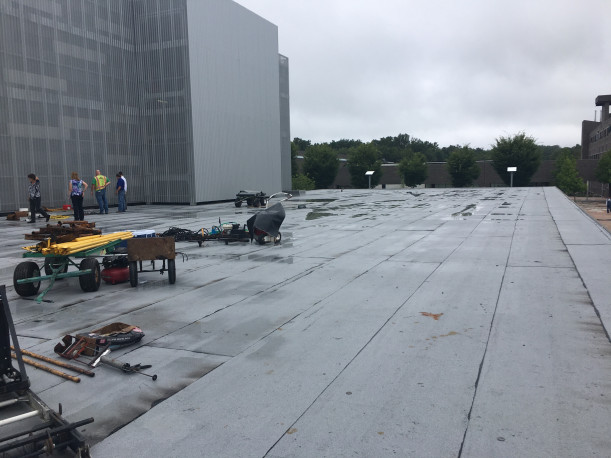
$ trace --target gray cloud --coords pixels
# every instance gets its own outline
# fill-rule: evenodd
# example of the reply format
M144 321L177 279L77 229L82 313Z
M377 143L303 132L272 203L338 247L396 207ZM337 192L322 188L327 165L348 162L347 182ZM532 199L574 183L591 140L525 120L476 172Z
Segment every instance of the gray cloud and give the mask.
M361 0L236 0L242 5L278 26L280 52L290 58L291 110L291 135L317 142L343 138L357 138L364 141L404 133L443 145L469 143L473 146L489 147L497 137L523 131L545 144L573 145L580 142L581 120L594 118L594 97L611 92L610 29L606 23L611 11L609 0L466 0L459 2L452 0L380 0L376 2Z

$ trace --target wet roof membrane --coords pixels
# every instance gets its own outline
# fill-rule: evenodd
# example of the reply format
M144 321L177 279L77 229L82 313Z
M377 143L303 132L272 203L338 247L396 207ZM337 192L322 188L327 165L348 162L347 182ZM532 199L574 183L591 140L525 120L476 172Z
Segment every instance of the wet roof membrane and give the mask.
M34 225L0 221L4 242L1 252L0 282L7 284L10 304L22 347L49 356L63 335L91 330L116 321L140 326L146 334L141 343L110 354L124 362L150 364L158 380L101 366L78 385L28 367L32 388L51 408L62 402L64 416L73 421L92 416L96 421L81 430L93 446L93 456L391 456L580 456L608 454L611 343L608 336L611 316L607 275L611 268L611 237L556 188L492 188L484 189L352 190L313 191L285 202L281 244L264 246L248 243L177 243L177 280L172 286L160 272L139 275L139 286L103 284L96 293L82 293L76 277L57 282L41 304L18 297L11 286L14 267L20 260L23 236ZM230 202L196 207L130 206L128 212L86 216L105 232L148 229L162 232L173 226L195 230L230 220L242 224L259 209L237 208Z

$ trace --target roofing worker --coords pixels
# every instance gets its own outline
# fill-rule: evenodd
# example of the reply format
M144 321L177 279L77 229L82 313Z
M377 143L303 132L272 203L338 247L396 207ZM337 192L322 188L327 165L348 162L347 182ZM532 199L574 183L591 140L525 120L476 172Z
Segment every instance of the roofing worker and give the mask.
M101 174L100 170L96 170L95 175L92 186L91 193L93 193L95 189L95 196L99 206L99 214L108 214L108 205L106 195L106 188L110 183L107 177Z
M41 213L48 223L50 216L41 206L40 181L36 175L31 172L28 176L30 183L28 191L29 203L30 215L31 213L30 219L27 223L35 223L36 219L36 214Z
M118 172L116 175L117 180L116 189L116 193L118 196L118 212L125 212L125 181Z
M125 197L124 208L125 212L127 209L127 181L122 171L120 171L118 172L123 180L124 184Z
M84 213L83 204L84 194L88 186L87 183L80 179L77 172L71 172L71 179L69 182L68 193L71 199L73 205L74 217L74 221L84 221Z

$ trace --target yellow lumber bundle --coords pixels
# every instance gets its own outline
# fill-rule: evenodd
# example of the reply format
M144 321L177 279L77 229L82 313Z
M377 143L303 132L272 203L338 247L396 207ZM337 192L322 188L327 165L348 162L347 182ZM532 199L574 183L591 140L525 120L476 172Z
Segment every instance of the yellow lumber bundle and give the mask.
M65 256L103 246L112 242L120 240L125 240L133 237L132 232L127 231L123 232L119 232L103 235L97 235L78 237L74 241L62 243L42 243L37 245L23 248L29 251L37 251L47 255Z

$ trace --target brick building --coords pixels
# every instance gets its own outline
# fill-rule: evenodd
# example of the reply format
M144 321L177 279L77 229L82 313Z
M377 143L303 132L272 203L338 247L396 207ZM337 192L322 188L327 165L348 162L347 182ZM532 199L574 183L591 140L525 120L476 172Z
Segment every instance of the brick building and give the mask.
M611 95L598 95L595 100L596 107L601 106L601 114L600 121L582 121L582 159L599 159L603 154L611 149L611 118L609 114L609 107L611 103Z

